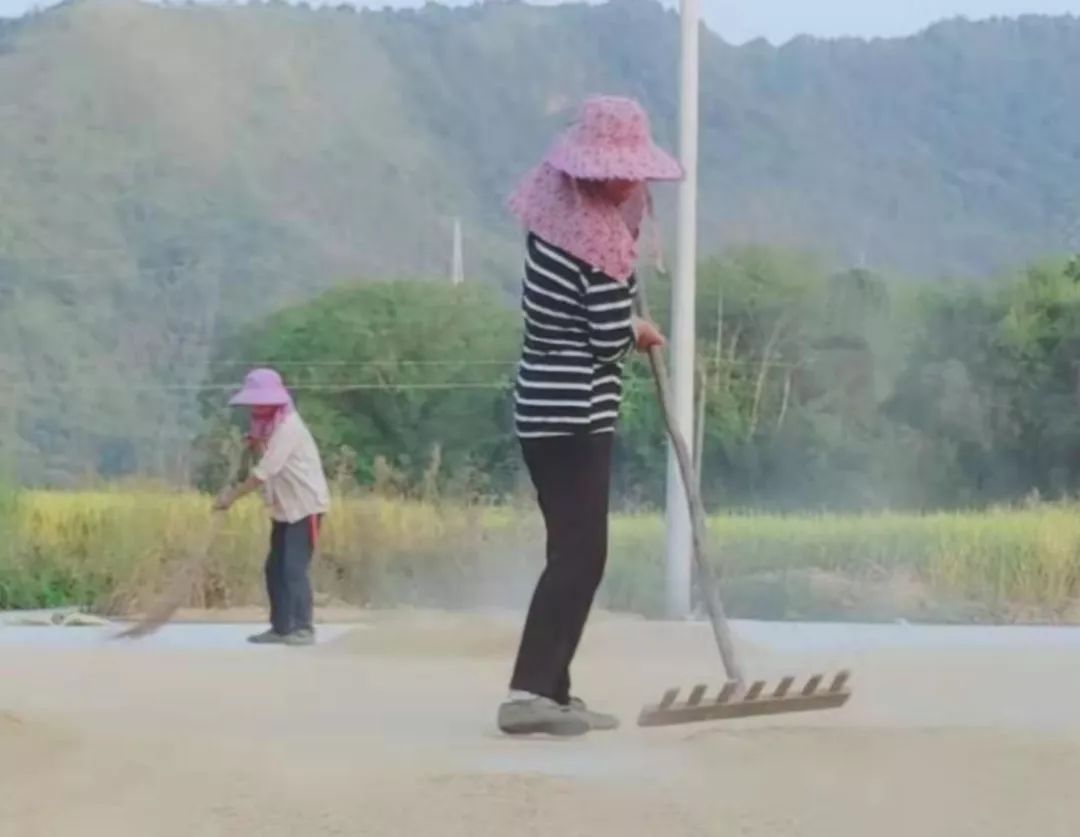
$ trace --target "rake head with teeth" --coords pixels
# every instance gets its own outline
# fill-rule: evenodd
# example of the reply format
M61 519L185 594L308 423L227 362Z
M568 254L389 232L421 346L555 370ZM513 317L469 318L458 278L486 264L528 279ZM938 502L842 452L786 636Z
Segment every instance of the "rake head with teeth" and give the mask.
M800 690L792 691L795 681L794 677L784 677L770 693L766 691L767 682L758 680L743 690L734 682L726 683L713 700L705 700L707 687L700 684L694 687L684 702L677 702L679 688L668 689L658 704L647 706L640 712L638 726L662 726L703 721L837 708L846 703L851 694L847 687L850 672L842 671L833 677L829 686L822 686L825 675L813 675Z

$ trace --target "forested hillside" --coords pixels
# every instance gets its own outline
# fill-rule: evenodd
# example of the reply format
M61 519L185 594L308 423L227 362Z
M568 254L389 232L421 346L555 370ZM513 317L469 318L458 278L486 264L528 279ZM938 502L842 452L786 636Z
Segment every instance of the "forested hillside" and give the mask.
M516 236L502 209L503 197L585 93L601 90L634 94L651 107L660 139L674 143L678 20L650 0L549 8L502 3L452 11L432 6L420 12L376 13L270 5L170 7L85 0L0 26L0 442L17 452L21 474L32 481L64 482L93 473L183 473L188 443L200 424L196 393L222 340L240 325L343 282L403 278L443 280L449 268L452 217L463 218L469 279L511 289L517 280ZM1073 80L1080 61L1080 22L1027 17L1017 22L941 25L916 38L876 42L799 40L779 49L762 44L733 48L706 32L702 47L702 256L745 242L812 249L834 266L859 266L905 277L980 276L1072 248L1080 179L1080 95Z

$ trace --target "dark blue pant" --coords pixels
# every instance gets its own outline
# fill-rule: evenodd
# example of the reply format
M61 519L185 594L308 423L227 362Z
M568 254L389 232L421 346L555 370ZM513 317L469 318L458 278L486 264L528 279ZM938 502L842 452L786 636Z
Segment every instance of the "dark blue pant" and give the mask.
M313 596L309 576L310 565L316 544L319 522L319 518L309 517L291 524L275 521L272 528L270 553L265 566L265 574L270 606L271 628L280 635L286 635L301 629L313 630Z

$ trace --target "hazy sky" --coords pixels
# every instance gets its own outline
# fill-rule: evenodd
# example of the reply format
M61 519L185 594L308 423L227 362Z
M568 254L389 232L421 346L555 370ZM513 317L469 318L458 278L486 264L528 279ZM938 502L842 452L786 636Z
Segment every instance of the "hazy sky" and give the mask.
M756 37L765 37L774 42L783 42L798 34L825 36L851 35L866 36L889 36L910 34L942 18L964 16L976 19L1002 15L1013 16L1029 13L1053 14L1080 13L1080 0L701 0L704 15L711 28L731 41L740 43ZM0 15L18 15L37 4L32 0L0 0ZM359 4L380 7L421 5L424 0L353 0ZM455 5L465 0L452 0ZM336 4L343 0L327 0Z

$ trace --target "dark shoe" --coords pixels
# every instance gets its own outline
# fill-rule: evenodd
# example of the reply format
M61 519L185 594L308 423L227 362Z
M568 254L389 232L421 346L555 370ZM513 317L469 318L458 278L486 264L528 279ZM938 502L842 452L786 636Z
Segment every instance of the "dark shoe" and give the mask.
M536 697L532 699L507 701L500 706L498 713L498 725L501 731L509 735L545 734L554 736L567 737L585 735L592 727L585 716L568 706L561 706L554 701L543 697Z
M569 708L581 715L587 720L591 729L597 731L611 731L619 728L620 724L619 720L616 716L591 710L586 705L584 701L578 698L570 697Z
M306 646L310 646L315 644L315 632L311 629L299 629L287 635L283 638L284 644L297 647Z
M254 644L281 644L285 642L285 637L271 629L259 634L249 636L247 642Z

